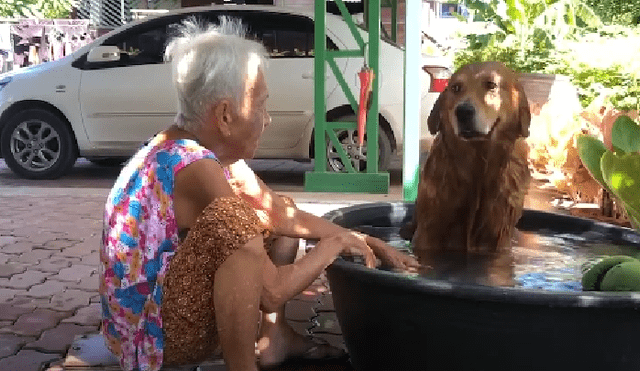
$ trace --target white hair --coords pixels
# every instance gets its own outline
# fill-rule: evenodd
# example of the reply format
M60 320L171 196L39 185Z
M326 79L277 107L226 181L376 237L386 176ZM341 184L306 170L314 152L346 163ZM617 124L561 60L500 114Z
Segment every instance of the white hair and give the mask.
M208 108L222 99L231 99L237 108L243 103L245 86L248 74L249 65L257 62L258 67L264 66L267 59L267 53L263 45L258 42L247 39L245 29L239 20L234 20L221 16L219 25L207 25L199 23L192 17L178 26L178 35L171 39L165 50L165 60L172 62L173 81L177 90L179 110L176 124L180 127L188 130L202 125Z

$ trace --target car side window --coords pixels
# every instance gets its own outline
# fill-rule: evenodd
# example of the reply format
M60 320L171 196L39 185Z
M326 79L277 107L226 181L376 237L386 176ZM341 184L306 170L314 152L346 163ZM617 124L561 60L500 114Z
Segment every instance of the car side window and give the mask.
M271 58L312 57L315 55L314 38L314 24L312 20L308 18L299 16L283 14L275 14L271 13L264 16L249 20L250 32L262 41L270 54ZM335 43L327 36L327 49L332 50L338 49Z
M217 18L221 15L225 15L236 18L240 18L242 22L248 29L249 34L263 43L269 53L271 58L287 58L312 57L315 55L314 42L314 21L307 17L290 14L282 14L266 12L242 11L230 11L223 13L210 14L209 21L217 23ZM338 50L337 45L327 36L327 50Z
M150 28L135 28L128 32L116 35L112 38L105 41L102 45L116 45L122 52L121 57L121 61L128 65L135 65L156 64L163 63L163 56L164 50L167 40L167 26L163 24L158 26Z

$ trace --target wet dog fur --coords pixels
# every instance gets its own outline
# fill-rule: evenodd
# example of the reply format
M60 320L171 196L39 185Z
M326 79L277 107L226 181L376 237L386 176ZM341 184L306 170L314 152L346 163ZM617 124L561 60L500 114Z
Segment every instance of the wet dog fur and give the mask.
M463 66L452 76L446 89L439 97L428 119L428 129L436 136L428 158L421 172L413 220L403 227L402 235L413 242L414 252L422 264L430 267L426 275L445 276L459 281L505 286L512 286L513 268L511 254L511 245L516 225L521 215L531 176L528 166L528 149L525 139L528 135L531 116L527 99L515 73L499 62L485 62Z

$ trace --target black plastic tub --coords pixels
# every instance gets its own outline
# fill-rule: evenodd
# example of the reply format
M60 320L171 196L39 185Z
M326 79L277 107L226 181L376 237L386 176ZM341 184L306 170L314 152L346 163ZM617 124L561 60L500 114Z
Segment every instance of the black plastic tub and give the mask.
M435 370L440 371L459 370L486 371L559 370L640 370L640 293L568 292L554 292L531 289L493 287L408 277L384 270L370 269L356 263L339 258L329 267L327 272L336 312L353 366L359 371L372 370ZM527 231L541 230L582 235L597 235L613 244L640 246L640 235L631 230L580 218L526 209L518 227ZM402 203L375 203L342 208L326 214L326 218L348 228L366 226L367 231L384 238L394 233L413 214L413 205Z

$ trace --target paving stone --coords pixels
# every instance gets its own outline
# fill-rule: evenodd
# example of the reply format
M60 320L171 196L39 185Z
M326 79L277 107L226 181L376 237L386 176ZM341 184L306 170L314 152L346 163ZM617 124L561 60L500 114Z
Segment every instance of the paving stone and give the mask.
M102 217L98 220L80 219L77 228L72 229L68 228L65 229L65 237L69 239L81 240L84 243L90 244L95 243L99 243L101 238L102 222ZM102 210L100 210L99 214L102 215Z
M90 276L82 278L79 282L67 282L66 284L67 288L72 289L76 289L86 291L97 292L99 288L99 277L98 273L95 273Z
M79 244L71 247L62 249L62 252L55 254L59 256L72 257L81 257L91 255L92 253L89 246L88 246L83 243Z
M331 293L325 293L319 300L319 304L313 307L316 312L330 312L335 311L334 303L332 297Z
M21 289L27 289L32 286L43 283L47 277L52 274L36 270L28 270L23 273L13 275L6 286L10 288Z
M288 320L287 323L298 333L306 336L310 334L309 330L311 329L313 325L309 319L308 319L304 321L296 321Z
M10 258L10 262L17 262L26 263L37 264L41 261L50 258L53 253L52 251L43 249L32 249L32 250Z
M18 294L23 293L23 290L19 290L7 288L0 288L0 304L6 303L12 300L14 296Z
M60 354L48 354L32 350L21 350L15 355L6 358L0 359L0 370L14 371L39 371L42 369L43 365L50 362L61 358Z
M12 258L16 257L18 255L13 254L9 254L5 253L1 252L3 253L0 253L0 264L4 264L6 263Z
M78 282L82 279L90 276L95 272L97 272L98 267L96 266L85 265L77 264L73 264L71 267L62 269L59 274L51 277L53 279L63 281L67 281Z
M289 320L296 321L307 321L316 315L312 308L312 304L306 301L294 300L290 300L285 306L285 318Z
M100 295L95 295L91 297L90 302L91 304L95 303L99 303L101 302L101 298Z
M50 297L42 297L38 298L25 296L23 291L19 294L14 296L14 298L8 303L14 306L20 308L28 309L32 311L38 308L46 308L50 306Z
M81 264L86 265L97 266L101 263L100 262L99 254L96 248L96 251L92 251L91 254L84 256L81 257Z
M0 358L8 357L17 353L24 344L34 341L35 339L31 337L26 337L18 336L11 334L0 334Z
M18 229L14 229L13 232L16 236L28 237L28 239L33 245L37 246L41 246L50 241L56 240L58 238L64 238L64 233L60 232L43 231L35 232L33 226Z
M13 305L5 303L1 303L0 306L0 320L9 321L13 321L17 320L20 315L31 312L32 310L25 308L14 307Z
M311 332L311 333L313 337L322 339L326 341L331 345L335 347L347 350L346 345L345 345L343 336L341 335L322 333L317 334L312 331Z
M52 257L49 259L42 261L37 265L32 268L38 270L45 272L49 272L58 273L63 269L71 267L72 264L82 261L78 258L70 258L58 256L54 253Z
M322 312L312 319L314 325L310 331L314 333L329 333L338 335L342 335L342 332L337 318L335 312Z
M22 240L22 238L14 236L0 235L0 247L4 247L6 245L13 244L21 240Z
M48 241L42 245L42 248L54 250L61 250L65 248L71 247L81 242L82 241L76 240L72 240L64 238L56 238L58 239Z
M26 344L24 348L27 349L33 349L51 353L65 353L74 340L75 336L97 331L99 327L95 326L82 326L70 323L63 323L51 329L45 330L37 341Z
M1 251L5 253L21 254L24 253L31 251L33 249L34 245L32 242L28 241L20 241L22 242L17 242L9 244L6 245L0 248Z
M2 329L2 333L7 333L7 332L19 335L28 336L38 336L45 330L55 327L60 320L68 316L68 313L63 313L48 309L37 309L32 312L23 314L19 316L14 325Z
M101 244L102 234L102 221L100 221L99 225L95 227L92 227L91 231L93 232L88 235L85 235L81 238L82 242L81 244L87 247L91 251L95 251L99 248Z
M28 266L22 263L8 263L6 264L0 265L0 277L7 278L8 278L16 274L24 273Z
M68 289L63 292L54 294L51 298L50 305L49 303L48 308L54 309L60 311L73 311L83 306L88 306L91 298L95 293L78 290Z
M57 293L62 292L66 289L66 283L62 281L48 279L43 283L32 286L26 293L25 296L36 297L50 297Z
M82 307L77 310L74 316L67 318L63 319L61 323L72 323L80 325L89 326L98 326L101 321L101 304L97 303L93 303L86 307Z

